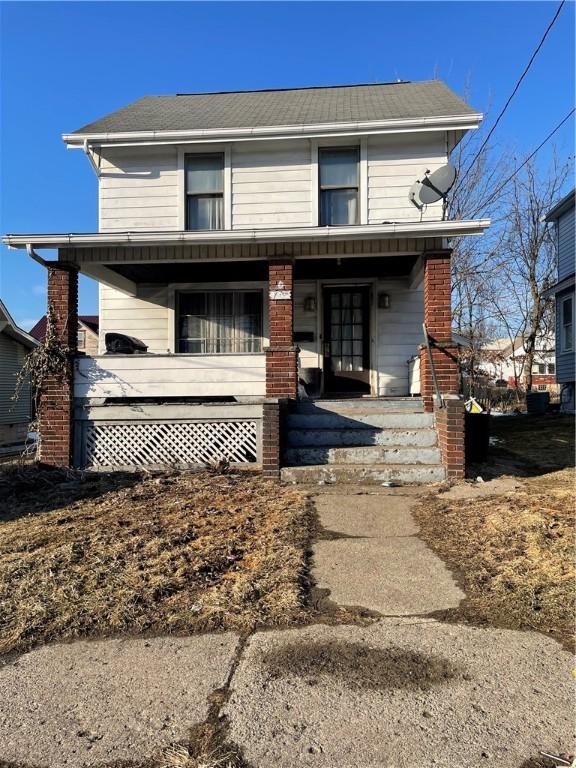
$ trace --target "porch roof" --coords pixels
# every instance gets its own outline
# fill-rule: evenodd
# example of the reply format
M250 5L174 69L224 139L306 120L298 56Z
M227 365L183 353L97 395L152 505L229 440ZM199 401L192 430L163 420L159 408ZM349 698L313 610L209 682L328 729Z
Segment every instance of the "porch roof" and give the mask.
M377 239L447 237L483 234L490 224L490 219L472 220L417 222L394 222L378 224L334 227L302 227L275 229L255 229L204 231L136 231L96 233L8 234L2 237L2 242L10 248L82 248L119 247L129 245L151 246L170 245L224 245L262 243L313 242Z

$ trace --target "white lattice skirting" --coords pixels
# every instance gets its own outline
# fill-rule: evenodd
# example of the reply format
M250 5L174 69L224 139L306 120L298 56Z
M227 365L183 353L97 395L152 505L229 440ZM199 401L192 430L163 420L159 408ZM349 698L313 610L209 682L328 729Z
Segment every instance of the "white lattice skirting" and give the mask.
M84 424L83 432L83 463L86 468L113 467L139 467L207 464L225 459L233 463L249 463L258 461L258 434L256 421L184 422L181 423Z

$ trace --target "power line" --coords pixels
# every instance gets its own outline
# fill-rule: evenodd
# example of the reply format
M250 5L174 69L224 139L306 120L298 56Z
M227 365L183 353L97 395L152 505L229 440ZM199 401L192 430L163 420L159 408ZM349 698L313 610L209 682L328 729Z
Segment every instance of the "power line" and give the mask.
M457 189L467 176L498 125L528 72L532 64L543 45L548 35L556 21L564 5L566 0L561 0L560 4L557 9L555 14L544 33L538 45L517 82L513 90L497 118L495 122L470 164L468 168L460 179L454 191Z
M568 120L572 116L576 110L574 106L567 115L556 126L537 147L514 171L505 181L501 183L485 202L476 208L470 216L471 219L478 213L487 207L489 204L500 192L518 173L537 153L552 137Z

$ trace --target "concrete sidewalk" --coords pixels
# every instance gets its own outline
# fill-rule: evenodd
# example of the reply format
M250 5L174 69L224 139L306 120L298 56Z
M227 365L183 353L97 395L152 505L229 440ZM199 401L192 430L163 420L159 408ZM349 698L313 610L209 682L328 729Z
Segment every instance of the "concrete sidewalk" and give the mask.
M314 548L314 572L319 586L336 605L365 607L380 615L370 626L324 624L252 634L245 648L235 634L169 638L83 642L42 647L0 667L0 762L46 768L102 768L127 759L135 766L171 742L185 741L192 726L208 718L210 695L229 681L230 697L219 712L229 717L229 738L238 745L253 768L430 768L521 768L541 751L569 751L574 747L572 657L555 642L539 634L468 627L439 622L425 614L458 605L464 596L443 563L419 540L411 511L423 489L410 488L357 490L331 487L316 495L315 502L324 531Z
M423 489L346 489L330 487L314 498L323 531L314 548L314 576L330 600L342 606L362 606L385 616L369 627L313 625L305 629L257 634L251 638L233 680L231 698L225 710L231 721L231 738L242 747L250 763L257 768L291 768L302 765L323 768L476 768L519 768L530 758L538 757L540 750L563 752L574 744L572 658L556 643L538 634L458 626L442 623L421 615L456 606L465 597L442 562L417 537L418 529L410 513Z

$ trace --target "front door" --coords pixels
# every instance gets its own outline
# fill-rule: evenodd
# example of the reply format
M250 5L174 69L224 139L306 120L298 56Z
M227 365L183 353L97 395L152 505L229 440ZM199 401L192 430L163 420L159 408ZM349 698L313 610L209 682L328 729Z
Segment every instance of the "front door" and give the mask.
M328 393L370 393L370 332L369 328L370 306L370 290L367 285L355 288L349 287L324 287L324 331L323 335L324 349L324 390Z

